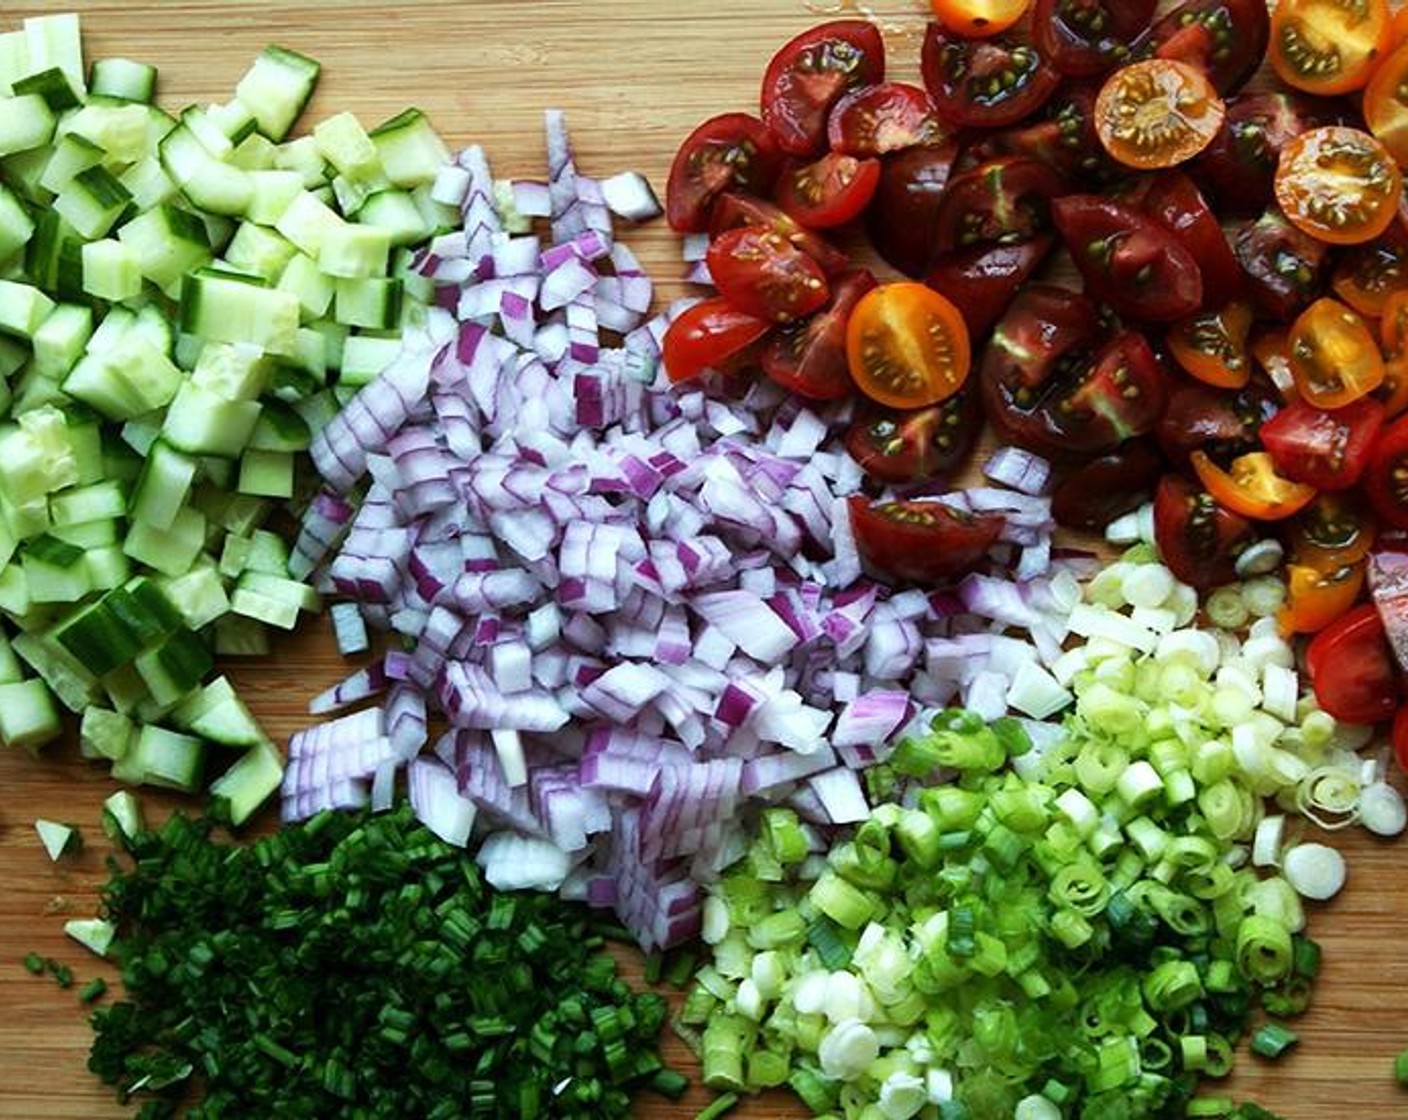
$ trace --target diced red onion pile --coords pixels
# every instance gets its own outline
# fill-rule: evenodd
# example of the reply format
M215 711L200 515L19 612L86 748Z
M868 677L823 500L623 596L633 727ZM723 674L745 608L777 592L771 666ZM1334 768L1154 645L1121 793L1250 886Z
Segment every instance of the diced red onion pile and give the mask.
M671 386L658 370L659 342L671 313L645 321L652 287L631 251L614 240L606 197L632 193L632 214L649 216L635 181L610 192L578 171L558 114L548 114L549 183L514 185L520 212L552 219L552 245L502 232L483 151L471 147L442 176L436 193L461 204L465 229L437 239L420 266L437 281L437 306L424 330L407 336L401 356L317 436L312 456L327 485L308 508L292 568L359 606L370 625L398 636L388 653L311 704L327 714L376 696L381 704L294 735L283 797L284 819L302 819L328 806L389 805L401 766L418 813L437 833L458 844L487 833L478 855L495 883L553 889L615 909L646 947L672 945L698 932L703 881L740 855L744 807L785 801L820 827L857 821L868 812L859 774L924 706L958 700L988 715L1006 712L1013 678L1060 653L1074 581L1067 564L1052 565L1046 464L1021 452L999 453L988 466L995 483L940 499L1006 515L1007 529L991 575L973 574L952 593L891 589L864 578L844 512L862 477L836 438L848 420L849 405L811 406L762 379L731 397L721 385ZM429 715L442 715L450 727L427 753ZM1030 632L1032 646L996 635L1014 627Z

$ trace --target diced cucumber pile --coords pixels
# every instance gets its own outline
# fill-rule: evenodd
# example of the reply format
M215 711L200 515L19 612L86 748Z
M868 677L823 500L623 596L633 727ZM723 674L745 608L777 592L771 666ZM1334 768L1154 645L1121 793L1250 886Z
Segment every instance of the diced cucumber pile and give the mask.
M456 225L459 214L430 197L448 150L422 114L412 109L368 132L349 112L333 115L296 140L288 138L319 77L319 63L279 46L262 52L227 102L168 113L155 105L156 70L121 58L85 65L77 15L32 18L0 38L0 618L0 740L35 749L61 734L61 707L82 714L81 747L123 781L195 790L208 770L223 773L211 787L238 824L279 786L282 759L223 676L210 680L215 654L265 653L268 628L291 629L300 613L319 609L315 590L288 577L286 543L263 526L271 512L302 494L301 458L318 428L395 354L402 327L422 317L431 283L411 269L412 247ZM241 753L207 759L209 744ZM355 358L343 377L344 350Z

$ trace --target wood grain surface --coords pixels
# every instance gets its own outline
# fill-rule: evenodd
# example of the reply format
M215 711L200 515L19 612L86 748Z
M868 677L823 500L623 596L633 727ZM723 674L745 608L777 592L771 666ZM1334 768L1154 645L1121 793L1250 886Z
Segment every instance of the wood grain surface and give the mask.
M120 2L81 3L89 57L123 55L159 65L162 100L168 107L227 99L256 51L271 40L308 53L324 62L323 83L305 121L350 108L370 126L412 104L425 110L452 143L482 142L499 175L542 175L541 112L546 107L566 108L583 171L603 176L629 167L645 172L662 192L670 157L685 133L708 114L754 107L762 68L778 44L843 5L787 0L447 0L285 4L231 0ZM96 820L111 783L66 745L35 759L22 752L0 752L0 1119L88 1120L128 1115L84 1069L90 1033L75 994L26 973L20 960L31 949L69 963L81 979L108 971L62 936L64 918L92 914L106 850ZM1245 1057L1225 1090L1257 1101L1293 1120L1380 1120L1408 1116L1408 1095L1392 1084L1392 1057L1408 1044L1408 971L1401 936L1408 910L1408 862L1401 847L1356 833L1341 842L1352 862L1349 888L1312 916L1312 932L1324 943L1326 964L1316 1006L1299 1024L1303 1040L1294 1055L1274 1065ZM306 699L347 671L320 617L281 644L274 659L227 666L271 733L281 741L306 722ZM868 6L886 27L893 76L917 77L917 48L927 6L920 0L876 0ZM661 224L627 235L670 297L679 270L677 241ZM39 815L74 822L90 840L81 856L51 865L31 825ZM692 1116L709 1095L697 1087L680 1105L642 1099L639 1116L661 1120ZM735 1116L777 1118L807 1115L782 1094L747 1102ZM27 15L73 8L69 3L0 3L0 30ZM149 815L158 816L178 800L145 796ZM685 1050L671 1039L670 1056L687 1069Z

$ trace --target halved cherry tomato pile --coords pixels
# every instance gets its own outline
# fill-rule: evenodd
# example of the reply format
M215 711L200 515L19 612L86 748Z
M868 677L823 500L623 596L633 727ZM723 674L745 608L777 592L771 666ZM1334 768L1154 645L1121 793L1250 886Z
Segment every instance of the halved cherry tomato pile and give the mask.
M1362 695L1339 706L1364 715L1375 696L1390 715L1408 689L1373 659L1389 647L1361 617L1370 547L1408 531L1408 214L1400 162L1408 162L1408 27L1380 0L1263 0L1187 0L1156 18L1157 0L935 0L919 61L922 87L888 79L882 35L863 19L822 23L785 44L766 69L759 117L732 112L704 123L680 148L670 175L668 217L677 230L710 233L709 267L721 294L682 317L665 341L671 377L754 366L809 399L868 398L844 441L885 503L857 502L850 520L863 556L899 580L950 577L974 564L994 529L937 516L913 498L964 468L983 415L1002 439L1051 458L1059 468L1054 510L1062 525L1095 530L1154 496L1158 544L1174 573L1203 590L1236 579L1239 553L1269 535L1283 542L1289 598L1281 620L1286 633L1322 633L1320 648L1343 643ZM879 257L909 280L880 285L830 240L837 227L864 229ZM1057 249L1068 251L1081 285L1044 283L1041 273ZM1241 92L1265 61L1281 88ZM1321 696L1329 711L1349 688L1329 683Z

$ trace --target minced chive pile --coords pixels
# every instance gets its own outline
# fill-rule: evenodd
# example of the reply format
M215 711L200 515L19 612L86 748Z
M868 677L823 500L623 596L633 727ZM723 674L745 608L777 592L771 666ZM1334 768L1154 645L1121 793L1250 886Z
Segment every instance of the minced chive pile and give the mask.
M667 1004L622 982L589 913L550 896L494 892L467 855L435 838L404 805L382 815L326 813L244 847L215 842L211 823L174 816L158 831L140 833L127 844L135 866L114 868L104 892L105 913L120 929L110 955L120 964L127 997L95 1011L90 1069L128 1098L142 1099L141 1120L184 1114L195 1119L238 1116L455 1119L460 1117L601 1118L629 1116L631 1091L644 1086L678 1097L686 1079L663 1067L656 1047Z

